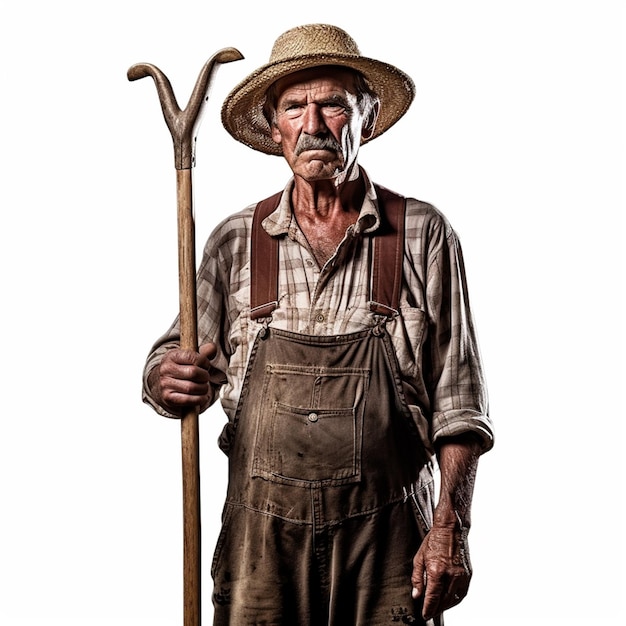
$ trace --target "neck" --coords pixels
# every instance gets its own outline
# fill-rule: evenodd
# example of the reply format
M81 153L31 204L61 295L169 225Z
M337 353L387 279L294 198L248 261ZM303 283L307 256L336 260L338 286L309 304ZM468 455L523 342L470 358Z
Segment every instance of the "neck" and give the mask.
M320 267L322 267L334 253L346 234L347 229L357 221L360 210L365 194L365 185L363 176L336 186L330 181L307 181L297 178L292 194L292 204L294 215Z
M315 220L315 216L326 217L335 212L359 212L365 193L365 187L364 180L357 167L356 174L346 178L343 182L337 183L335 179L330 180L308 181L296 175L291 199L294 212L296 217L306 215Z

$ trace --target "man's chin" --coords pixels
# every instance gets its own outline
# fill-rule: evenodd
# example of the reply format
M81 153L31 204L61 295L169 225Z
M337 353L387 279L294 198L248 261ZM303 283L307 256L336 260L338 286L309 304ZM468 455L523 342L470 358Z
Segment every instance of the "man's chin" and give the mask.
M312 182L318 180L332 180L343 175L343 168L334 163L319 159L313 159L308 161L304 166L297 169L294 173L298 174L303 177L303 178Z

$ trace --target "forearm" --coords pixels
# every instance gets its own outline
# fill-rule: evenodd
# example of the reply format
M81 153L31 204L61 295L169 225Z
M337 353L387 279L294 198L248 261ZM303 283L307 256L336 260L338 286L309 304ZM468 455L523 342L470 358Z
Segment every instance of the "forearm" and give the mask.
M414 599L423 598L423 617L428 620L459 603L467 593L472 573L467 540L467 535L471 522L471 504L478 461L482 448L482 442L474 435L467 434L441 439L437 444L437 455L440 467L441 485L439 500L435 511L433 525L423 542L414 559L411 579Z
M469 529L471 522L471 506L479 457L482 450L482 442L477 437L469 433L464 435L442 439L437 448L437 455L440 471L441 485L439 499L434 516L434 525L439 526L456 527L460 526L464 529Z

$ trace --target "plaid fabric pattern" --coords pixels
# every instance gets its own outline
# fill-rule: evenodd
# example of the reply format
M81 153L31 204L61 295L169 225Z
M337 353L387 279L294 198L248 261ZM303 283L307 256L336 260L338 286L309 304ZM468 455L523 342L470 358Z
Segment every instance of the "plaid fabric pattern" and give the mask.
M493 445L492 423L488 415L487 395L478 346L474 331L461 250L458 238L445 217L433 206L410 198L407 203L405 251L399 315L387 322L403 380L406 398L425 445L431 452L436 438L472 431L480 436L485 451ZM375 188L364 173L369 188L357 223L348 230L336 253L323 268L319 267L291 212L290 201L293 179L285 188L278 209L264 220L263 226L270 235L279 238L279 305L270 322L272 326L304 334L333 335L360 331L381 321L369 310L370 280L369 266L372 236L380 225ZM242 387L250 350L263 321L250 320L249 286L250 231L255 204L219 223L207 242L198 274L198 333L200 345L211 340L219 346L214 366L224 374L226 382L216 387L228 419L233 419ZM178 346L178 319L154 345L145 365L143 399L162 415L170 416L151 399L145 383L148 374L168 349Z

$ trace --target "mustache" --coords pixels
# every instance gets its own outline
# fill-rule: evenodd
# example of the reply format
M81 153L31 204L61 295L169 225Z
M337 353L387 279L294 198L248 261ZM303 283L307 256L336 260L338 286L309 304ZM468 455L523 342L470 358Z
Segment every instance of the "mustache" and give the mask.
M294 151L296 156L308 150L326 150L338 153L342 153L342 146L332 137L321 138L312 135L302 134L299 138Z

